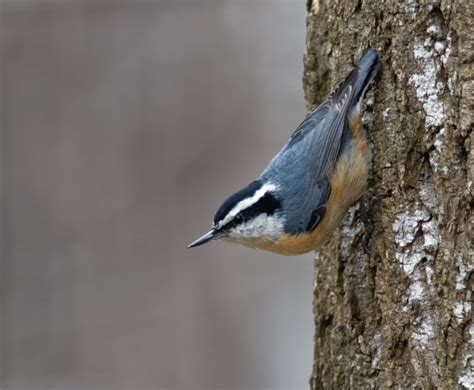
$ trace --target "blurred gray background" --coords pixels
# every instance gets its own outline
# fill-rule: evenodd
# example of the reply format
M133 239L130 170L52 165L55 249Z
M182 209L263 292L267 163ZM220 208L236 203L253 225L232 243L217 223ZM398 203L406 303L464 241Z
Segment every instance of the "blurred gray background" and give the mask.
M224 198L256 177L306 114L301 84L305 34L305 0L217 1L3 0L1 4L1 186L2 194L1 255L1 389L307 389L312 360L312 255L285 258L220 242L188 251L186 245L209 229L214 212Z

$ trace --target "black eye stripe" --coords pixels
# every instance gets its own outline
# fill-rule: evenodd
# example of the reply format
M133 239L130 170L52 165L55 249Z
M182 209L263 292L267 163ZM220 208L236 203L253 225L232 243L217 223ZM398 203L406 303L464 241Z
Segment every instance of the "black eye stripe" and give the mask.
M233 219L223 226L223 228L230 228L239 224L250 220L256 217L261 214L265 214L270 215L274 214L276 210L280 208L281 204L272 194L267 193L252 205L247 208L240 211Z
M228 197L220 207L216 213L214 217L214 223L217 224L224 219L239 202L243 200L253 196L263 185L260 181L257 180L252 182L246 187L232 195Z

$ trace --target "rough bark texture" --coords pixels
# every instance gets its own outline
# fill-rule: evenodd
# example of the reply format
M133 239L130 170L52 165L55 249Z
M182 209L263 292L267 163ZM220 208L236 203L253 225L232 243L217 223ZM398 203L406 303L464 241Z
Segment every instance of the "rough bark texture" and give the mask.
M311 383L313 389L333 389L404 388L473 389L474 333L471 306L473 280L472 215L473 145L474 73L474 8L471 0L439 1L314 0L308 3L307 33L304 84L308 108L314 107L351 68L367 45L379 51L384 62L374 92L369 93L363 121L371 143L373 166L367 194L362 201L351 209L344 223L328 244L316 255L314 296L315 336L314 368Z

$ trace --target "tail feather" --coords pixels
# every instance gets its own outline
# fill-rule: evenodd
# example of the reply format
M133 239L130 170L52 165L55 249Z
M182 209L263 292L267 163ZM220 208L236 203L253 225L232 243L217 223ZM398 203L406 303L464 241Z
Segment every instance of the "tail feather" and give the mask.
M380 65L379 55L373 49L366 49L361 58L357 67L351 71L345 79L335 90L329 97L330 100L337 102L344 95L344 91L347 91L348 86L352 87L351 96L351 101L347 110L350 112L360 105L361 99L362 99L367 88L378 72Z
M352 105L357 105L363 97L367 88L376 75L380 67L380 63L379 56L374 50L370 49L366 49L363 54L359 62L358 67L353 71L356 73L356 77L354 81L353 88Z

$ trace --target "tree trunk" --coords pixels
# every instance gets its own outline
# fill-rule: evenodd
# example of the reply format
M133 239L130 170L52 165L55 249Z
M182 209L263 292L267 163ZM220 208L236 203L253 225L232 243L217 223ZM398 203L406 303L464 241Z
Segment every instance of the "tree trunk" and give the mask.
M315 337L314 367L311 382L312 389L336 389L403 388L474 389L474 332L471 304L474 274L472 240L472 184L474 173L472 118L474 106L474 7L471 0L437 1L315 0L308 2L307 35L307 52L305 59L304 89L308 108L313 108L352 67L365 47L371 47L381 54L383 64L373 92L368 93L363 122L372 146L372 172L366 197L350 210L343 224L330 241L316 254L314 297Z

